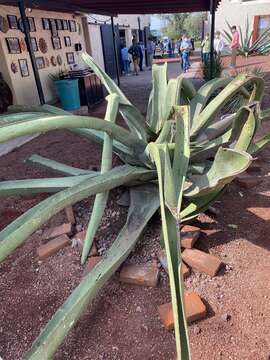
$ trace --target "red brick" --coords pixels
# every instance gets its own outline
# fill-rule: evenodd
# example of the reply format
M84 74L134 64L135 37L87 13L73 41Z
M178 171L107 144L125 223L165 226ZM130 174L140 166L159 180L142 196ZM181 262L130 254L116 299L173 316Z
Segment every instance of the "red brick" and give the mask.
M158 254L158 258L162 266L167 273L168 273L167 259L166 256L165 250L160 250ZM182 273L184 278L185 278L190 275L190 270L188 266L184 263L182 261Z
M194 245L198 239L200 235L200 228L188 225L185 225L181 230L180 238L181 243L181 247L186 248L193 248Z
M92 256L94 257L90 257L87 262L85 268L83 275L84 276L88 274L102 259L102 257L100 256Z
M76 239L80 252L83 248L83 244L85 239L86 234L86 230L85 230L76 234L74 238ZM90 251L89 256L97 256L98 254L97 248L95 242L93 242Z
M182 259L192 268L205 273L211 276L215 276L220 268L222 264L221 260L217 257L213 255L204 252L196 249L185 249L182 254Z
M262 179L255 176L250 176L249 174L245 173L241 174L240 174L235 180L240 187L248 189L252 188L258 185L262 182Z
M261 219L265 221L269 221L270 219L270 206L269 208L257 207L251 207L247 209L247 210Z
M193 292L194 293L185 293L184 298L187 323L189 324L195 321L205 318L207 313L206 307L205 305L197 294ZM162 322L164 326L167 330L172 330L174 327L172 304L167 302L166 304L160 305L158 308L159 315Z
M73 226L76 223L74 214L72 206L69 206L65 208L65 211L68 222L72 224Z
M50 241L45 244L40 246L37 250L37 253L40 260L43 260L59 251L61 249L69 245L70 244L70 240L66 235L62 235Z
M120 273L120 281L126 283L144 286L156 287L158 282L159 276L159 270L156 264L146 264L144 265L124 265Z
M63 223L65 224L51 228L45 230L42 235L42 240L44 241L52 239L65 234L70 234L72 229L72 227L71 223Z

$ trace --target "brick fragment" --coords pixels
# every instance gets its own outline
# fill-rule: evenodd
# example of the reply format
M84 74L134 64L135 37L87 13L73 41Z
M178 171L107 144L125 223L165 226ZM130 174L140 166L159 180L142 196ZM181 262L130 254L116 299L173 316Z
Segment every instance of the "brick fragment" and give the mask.
M261 168L259 164L257 163L259 162L254 163L256 162L252 162L250 166L248 167L247 172L250 173L257 173L261 172Z
M159 251L158 255L157 255L160 262L165 271L168 273L168 268L166 255L165 250L160 250L162 251ZM190 274L190 269L183 261L182 264L182 273L184 278L188 277ZM180 265L179 266L180 268Z
M262 182L262 179L255 176L251 176L247 173L242 173L244 174L240 174L235 180L237 184L241 187L246 189L250 189L258 185Z
M184 278L188 277L190 274L190 269L183 261L182 263L182 267L179 263L179 269L181 266L181 270Z
M188 225L185 225L181 230L181 234L180 238L181 243L181 247L186 248L193 248L194 245L199 238L200 234L200 228Z
M206 317L207 312L205 304L202 301L198 294L194 293L185 293L184 298L187 323L190 324L195 321L200 320ZM158 308L159 315L162 322L164 326L167 330L172 330L174 327L172 304L167 302L166 304L160 305Z
M262 208L264 207L251 207L247 209L247 210L261 219L268 222L270 219L270 207Z
M42 241L46 241L57 237L66 234L70 234L72 229L72 227L71 223L64 223L62 225L47 229L43 232L42 237Z
M120 281L126 283L144 286L156 287L158 282L159 276L159 270L156 264L152 264L136 265L130 264L128 265L124 265L120 273Z
M65 208L65 212L68 222L72 224L73 226L76 222L72 206L69 206Z
M221 260L217 257L213 255L204 252L196 249L185 249L182 254L182 259L192 268L205 273L211 276L215 276L220 268L222 264Z
M83 275L84 276L88 274L102 259L102 257L100 256L92 256L94 257L90 257L87 262L84 270Z
M86 230L85 230L76 234L74 237L78 245L80 251L82 251L83 247L84 240L86 235ZM93 242L89 255L90 256L97 256L98 254L97 248L95 242Z
M50 241L45 244L40 246L37 250L37 254L40 260L43 260L59 251L61 249L69 245L70 243L70 239L66 236L68 235L62 235Z

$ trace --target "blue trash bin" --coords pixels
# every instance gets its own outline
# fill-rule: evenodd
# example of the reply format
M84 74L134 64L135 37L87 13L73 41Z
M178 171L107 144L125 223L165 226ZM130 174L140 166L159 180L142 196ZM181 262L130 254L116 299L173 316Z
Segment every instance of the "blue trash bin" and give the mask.
M61 102L61 104L64 110L68 111L75 110L79 108L80 108L80 99L78 83L78 79L62 79L64 80L59 80L55 81L55 84L57 92Z

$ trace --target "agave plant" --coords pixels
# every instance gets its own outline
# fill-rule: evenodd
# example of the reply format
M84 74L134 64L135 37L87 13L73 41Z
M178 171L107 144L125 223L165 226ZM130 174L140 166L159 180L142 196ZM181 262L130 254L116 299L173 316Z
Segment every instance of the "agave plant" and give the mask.
M50 359L71 329L101 288L128 256L151 217L160 208L163 236L167 258L174 318L177 358L184 360L190 359L190 354L183 296L183 281L179 266L181 259L179 243L180 235L179 225L206 210L224 190L225 186L248 167L252 160L251 154L259 150L270 141L269 134L255 142L254 136L260 124L270 113L261 111L259 106L263 93L264 84L262 79L254 76L243 74L233 80L227 79L216 79L210 81L196 91L192 83L182 76L167 81L167 64L153 66L153 86L151 91L146 119L88 54L84 54L83 58L101 80L108 92L105 119L77 116L47 105L39 106L11 106L7 114L0 117L0 143L24 135L45 132L56 129L67 129L103 146L100 173L72 167L35 155L28 160L33 164L37 164L65 176L55 178L6 181L0 182L0 196L28 195L39 192L54 193L22 215L0 232L0 261L2 261L44 223L67 206L94 195L95 201L84 244L81 261L85 262L106 206L109 191L121 185L127 185L130 192L130 204L126 222L114 242L101 261L81 282L41 332L24 359ZM233 114L219 118L219 114L226 102L245 87L251 85L248 104ZM124 165L112 168L112 151L123 160ZM116 119L120 112L128 128L117 125ZM211 97L218 89L219 93L215 98Z
M265 30L262 34L259 35L257 39L253 43L253 38L254 30L250 31L250 26L248 18L246 20L246 28L244 34L240 26L239 28L240 38L240 46L238 50L239 54L246 56L246 57L252 54L260 54L262 55L270 53L270 45L269 41L270 37L270 29ZM229 30L223 30L223 33L229 44L232 40L232 32L231 30L232 26L226 21L227 26Z

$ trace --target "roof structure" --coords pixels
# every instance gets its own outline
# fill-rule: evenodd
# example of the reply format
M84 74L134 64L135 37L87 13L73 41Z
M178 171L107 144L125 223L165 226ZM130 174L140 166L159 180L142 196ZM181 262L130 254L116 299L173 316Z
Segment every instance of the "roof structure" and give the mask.
M109 15L128 14L146 14L169 13L194 12L203 11L210 11L212 0L138 0L134 1L122 0L46 0L25 0L24 3L26 7L47 10L70 12L78 12ZM19 1L13 0L5 0L7 1L0 0L0 3L7 5L12 5L17 6ZM221 0L213 0L216 7Z

